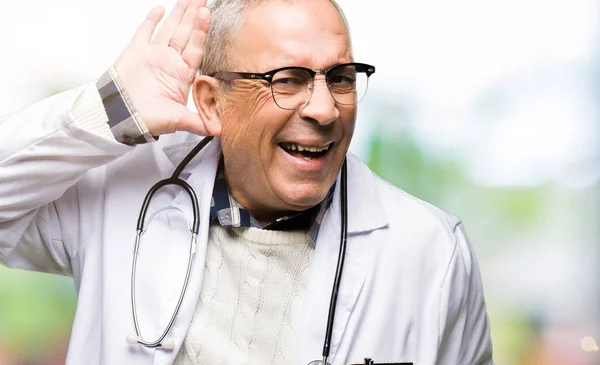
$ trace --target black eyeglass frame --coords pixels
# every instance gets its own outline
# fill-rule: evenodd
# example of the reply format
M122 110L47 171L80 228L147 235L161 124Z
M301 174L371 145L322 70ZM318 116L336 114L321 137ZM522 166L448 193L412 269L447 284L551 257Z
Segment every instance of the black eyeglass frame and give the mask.
M300 66L290 66L279 68L262 73L237 72L229 71L223 71L214 73L208 76L224 81L232 81L241 79L252 80L263 80L268 82L270 87L273 98L275 102L279 107L273 93L272 84L274 75L278 72L288 70L302 70L307 72L312 78L313 82L316 75L325 75L326 82L330 91L329 74L334 70L344 67L352 66L355 67L357 72L364 72L367 76L367 80L371 75L375 73L375 66L363 63L345 63L334 65L323 71L312 69ZM353 104L345 104L335 101L338 103L344 105L355 105Z

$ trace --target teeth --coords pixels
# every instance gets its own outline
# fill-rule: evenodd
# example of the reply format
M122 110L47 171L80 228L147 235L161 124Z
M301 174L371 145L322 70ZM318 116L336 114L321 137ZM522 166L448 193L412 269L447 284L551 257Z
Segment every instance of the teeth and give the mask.
M297 150L300 152L304 151L315 152L321 152L328 149L330 145L331 144L328 144L324 146L307 146L294 143L282 143L282 146L286 149L294 151Z

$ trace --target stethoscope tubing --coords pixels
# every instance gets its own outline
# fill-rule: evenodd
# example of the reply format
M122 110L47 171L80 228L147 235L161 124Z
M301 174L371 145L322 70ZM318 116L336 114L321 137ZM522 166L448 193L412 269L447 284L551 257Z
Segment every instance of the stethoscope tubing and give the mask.
M171 177L160 181L153 185L145 196L138 219L131 278L131 298L132 312L136 337L136 342L147 347L153 348L163 346L162 342L170 331L181 307L188 286L197 245L197 240L199 229L199 207L197 195L191 186L185 181L179 178L180 173L199 151L211 141L213 137L207 137L195 146L178 166ZM165 329L156 341L145 341L141 334L137 313L135 289L137 262L141 237L144 231L144 223L148 207L151 200L155 193L162 188L171 185L176 185L182 187L188 194L191 202L193 213L193 221L191 229L192 234L185 279L174 311Z
M347 160L345 157L342 167L341 175L340 200L341 229L340 230L340 245L336 270L330 301L328 317L325 337L322 354L323 358L323 364L327 364L327 358L329 357L335 314L337 299L341 282L347 243Z

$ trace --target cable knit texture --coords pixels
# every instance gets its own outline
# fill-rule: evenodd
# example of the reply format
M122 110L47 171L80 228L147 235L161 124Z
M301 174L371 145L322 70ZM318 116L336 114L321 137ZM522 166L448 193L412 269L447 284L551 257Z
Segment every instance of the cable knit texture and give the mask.
M211 226L210 231L204 277L200 297L194 317L174 365L217 365L228 364L243 365L291 364L295 343L295 334L305 294L308 273L314 250L306 231L273 231L254 228L224 228L218 224Z

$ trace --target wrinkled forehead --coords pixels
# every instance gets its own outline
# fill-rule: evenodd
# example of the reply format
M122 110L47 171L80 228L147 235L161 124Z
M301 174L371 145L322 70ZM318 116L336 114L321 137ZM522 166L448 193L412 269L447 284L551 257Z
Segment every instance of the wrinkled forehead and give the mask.
M275 68L289 66L303 66L315 69L325 69L335 64L352 61L351 42L346 24L338 10L329 0L278 0L261 2L247 10L239 31L237 35L232 42L232 61L239 67L249 68L243 71L267 71Z

